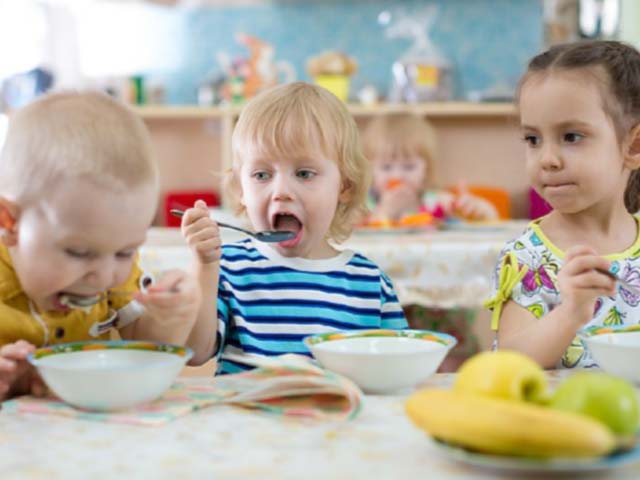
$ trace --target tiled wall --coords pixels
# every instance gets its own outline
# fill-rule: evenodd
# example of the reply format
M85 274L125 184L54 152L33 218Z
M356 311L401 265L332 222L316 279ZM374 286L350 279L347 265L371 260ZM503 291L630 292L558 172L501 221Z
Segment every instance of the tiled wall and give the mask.
M327 49L341 50L357 59L360 69L353 81L354 91L369 82L386 94L390 83L390 66L412 43L406 39L387 39L378 21L378 14L385 9L397 14L399 8L411 14L419 13L428 5L437 5L437 19L432 31L432 40L451 62L455 71L454 89L456 98L465 98L469 92L487 89L500 83L513 87L528 59L542 48L542 0L402 0L398 1L368 0L335 1L300 0L267 2L251 5L175 9L182 38L163 38L162 42L181 46L181 66L173 71L147 72L152 79L161 80L166 86L167 102L177 104L196 103L198 83L217 69L216 52L222 50L233 56L246 56L247 51L233 39L236 32L245 32L274 44L277 60L287 60L295 66L299 79L309 80L305 68L306 58Z

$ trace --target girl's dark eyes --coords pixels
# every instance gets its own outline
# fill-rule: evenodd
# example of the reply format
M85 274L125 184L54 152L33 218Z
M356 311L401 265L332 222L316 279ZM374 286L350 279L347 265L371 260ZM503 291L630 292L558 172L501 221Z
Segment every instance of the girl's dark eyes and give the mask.
M314 172L310 170L301 170L296 173L296 175L300 178L304 179L308 179L312 178L316 175L315 172Z
M524 141L531 146L536 146L540 144L540 140L538 136L529 134L523 136Z
M116 253L116 257L122 259L129 259L133 257L135 253L135 250L126 250L128 251L124 251Z
M573 132L569 132L564 135L564 141L568 143L575 143L579 141L583 138L584 138L584 135L577 133Z

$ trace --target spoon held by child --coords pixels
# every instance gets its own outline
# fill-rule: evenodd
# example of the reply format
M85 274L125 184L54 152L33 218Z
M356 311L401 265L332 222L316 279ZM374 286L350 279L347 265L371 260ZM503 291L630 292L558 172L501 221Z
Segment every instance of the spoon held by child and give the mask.
M220 222L216 222L219 227L227 228L236 230L252 237L259 241L269 243L277 243L291 239L295 237L295 233L283 230L267 230L258 232L254 232L232 225ZM170 213L177 217L181 217L184 215L184 211L177 209L171 209Z

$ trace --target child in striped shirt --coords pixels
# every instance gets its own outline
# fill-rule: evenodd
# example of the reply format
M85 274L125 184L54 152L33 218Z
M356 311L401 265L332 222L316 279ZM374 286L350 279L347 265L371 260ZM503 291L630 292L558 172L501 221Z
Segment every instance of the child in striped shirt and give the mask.
M257 96L246 105L235 128L232 140L234 159L225 187L230 201L239 214L246 214L255 230L288 230L295 234L294 238L275 244L260 243L252 238L222 247L217 224L210 217L204 202L199 201L183 215L182 233L194 253L195 266L201 282L204 301L188 343L195 351L193 363L203 363L213 356L218 357L218 373L231 373L247 367L224 357L227 353L272 356L287 353L309 354L302 341L305 336L338 330L383 328L400 329L408 326L389 278L370 259L348 250L339 251L333 246L349 237L353 225L364 215L370 176L368 160L362 155L356 124L342 102L326 90L313 85L297 82L270 89Z

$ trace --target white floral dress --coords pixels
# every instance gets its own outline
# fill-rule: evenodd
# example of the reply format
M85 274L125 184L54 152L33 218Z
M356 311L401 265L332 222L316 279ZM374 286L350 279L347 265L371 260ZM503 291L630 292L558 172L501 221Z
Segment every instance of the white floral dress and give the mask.
M564 253L549 240L539 227L539 219L530 223L524 233L507 244L500 254L500 258L494 273L494 293L491 299L484 304L493 311L492 328L497 332L499 325L499 317L502 306L506 301L511 300L530 311L536 318L540 318L554 309L561 301L557 285L557 275L563 263ZM640 323L640 297L619 284L616 288L615 296L599 297L595 305L593 318L583 329L598 326L634 325ZM611 263L611 271L640 288L640 227L639 234L632 246L620 253L604 255ZM570 345L557 366L567 368L596 366L595 362L583 346L577 336Z

